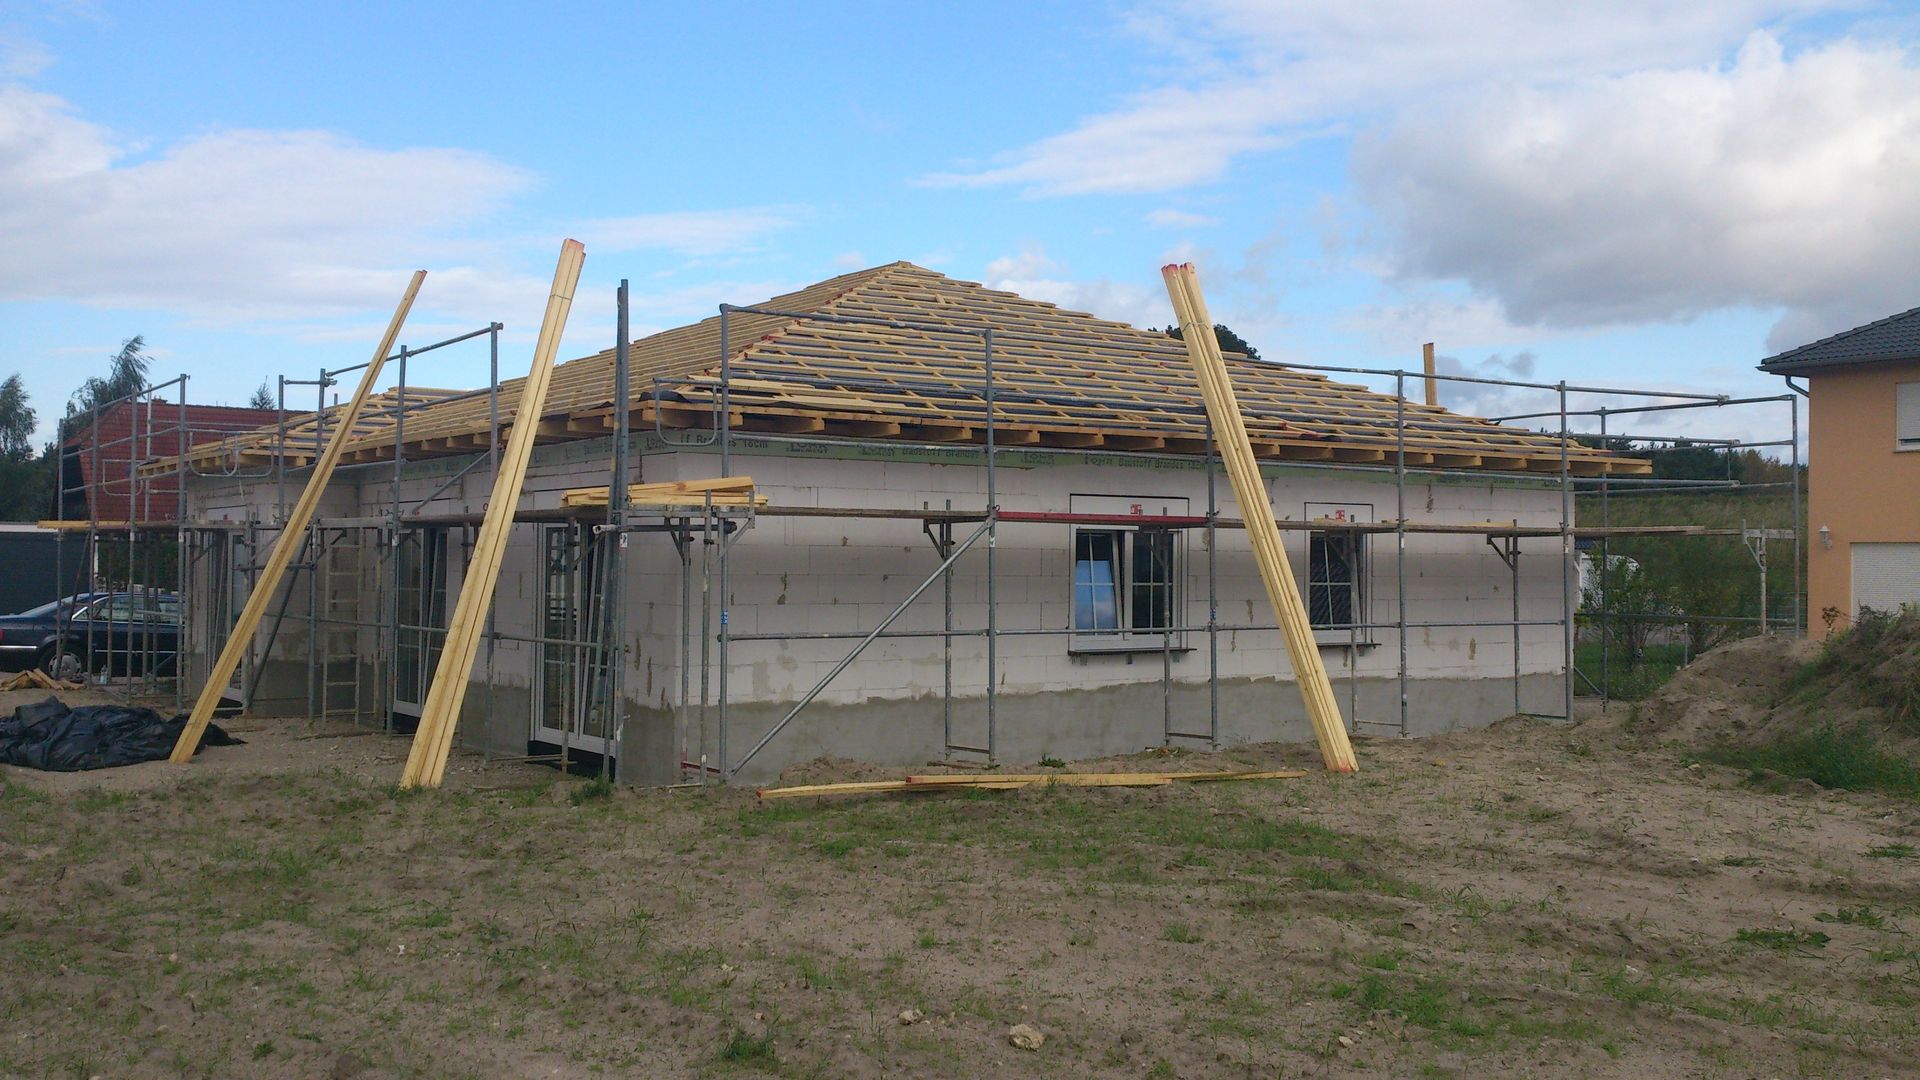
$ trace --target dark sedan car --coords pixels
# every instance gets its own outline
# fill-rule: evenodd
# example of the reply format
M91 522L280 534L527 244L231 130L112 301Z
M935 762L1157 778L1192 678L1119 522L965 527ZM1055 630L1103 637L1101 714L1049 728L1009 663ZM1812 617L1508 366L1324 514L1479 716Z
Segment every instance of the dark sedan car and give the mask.
M0 671L18 671L35 666L57 677L75 679L90 673L171 675L176 664L181 607L178 596L167 591L139 590L82 593L17 614L0 616Z

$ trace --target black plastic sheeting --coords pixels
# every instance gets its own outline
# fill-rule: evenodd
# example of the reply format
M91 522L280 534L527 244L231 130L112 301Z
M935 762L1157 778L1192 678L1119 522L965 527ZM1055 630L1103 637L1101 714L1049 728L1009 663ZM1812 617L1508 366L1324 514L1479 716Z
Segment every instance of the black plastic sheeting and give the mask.
M0 719L0 763L47 771L83 771L164 759L170 755L187 721L185 713L169 718L151 709L117 705L89 705L71 708L52 696L39 703L17 706L11 718ZM200 746L243 745L243 741L210 724Z

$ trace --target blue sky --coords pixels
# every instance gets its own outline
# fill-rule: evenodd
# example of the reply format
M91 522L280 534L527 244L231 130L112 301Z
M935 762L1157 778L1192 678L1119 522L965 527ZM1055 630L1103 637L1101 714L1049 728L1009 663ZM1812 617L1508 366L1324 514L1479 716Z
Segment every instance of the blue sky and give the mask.
M1751 366L1766 354L1920 303L1920 71L1911 52L1920 24L1908 5L1781 0L1589 4L1356 0L1338 4L1190 3L511 6L41 3L0 0L0 375L19 370L46 421L127 336L145 334L159 379L187 372L193 400L240 404L263 377L364 361L412 267L431 271L404 340L417 345L498 319L508 325L502 371L523 373L561 237L580 237L589 255L563 358L610 344L614 282L633 280L636 330L663 329L838 273L898 259L1145 326L1170 318L1156 269L1171 258L1198 262L1213 311L1274 359L1356 366L1417 365L1421 341L1435 340L1449 371L1735 393L1779 392ZM1785 411L1661 418L1659 431L1778 437ZM415 371L414 381L468 387L484 380L484 353L451 350ZM1442 400L1487 414L1535 406L1535 396L1454 388Z

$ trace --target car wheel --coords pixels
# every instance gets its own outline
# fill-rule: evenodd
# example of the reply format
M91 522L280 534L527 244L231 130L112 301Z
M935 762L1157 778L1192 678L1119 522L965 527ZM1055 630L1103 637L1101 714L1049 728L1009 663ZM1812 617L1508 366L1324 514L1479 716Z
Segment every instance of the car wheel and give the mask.
M54 647L47 647L40 652L38 667L54 679L72 682L84 681L86 673L83 658L73 651L58 652Z

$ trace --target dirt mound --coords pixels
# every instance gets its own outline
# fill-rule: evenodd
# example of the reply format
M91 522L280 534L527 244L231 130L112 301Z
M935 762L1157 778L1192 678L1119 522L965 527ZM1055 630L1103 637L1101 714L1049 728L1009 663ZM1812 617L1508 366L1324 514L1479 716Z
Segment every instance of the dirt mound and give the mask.
M1757 774L1808 779L1824 787L1873 788L1920 796L1920 609L1896 615L1862 612L1851 627L1822 644L1767 638L1743 640L1707 653L1642 704L1623 729L1629 737L1686 746L1710 760L1750 768Z
M1640 737L1691 744L1742 740L1764 728L1789 679L1822 653L1819 643L1776 636L1761 636L1732 642L1703 654L1642 703L1627 726L1630 733Z

